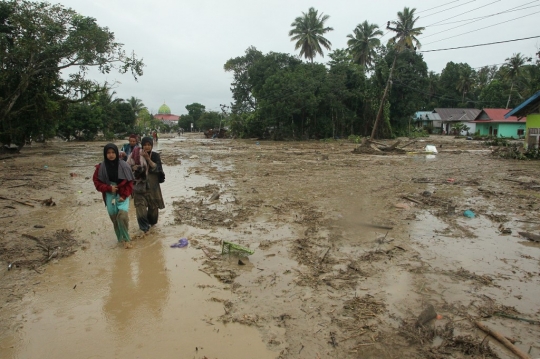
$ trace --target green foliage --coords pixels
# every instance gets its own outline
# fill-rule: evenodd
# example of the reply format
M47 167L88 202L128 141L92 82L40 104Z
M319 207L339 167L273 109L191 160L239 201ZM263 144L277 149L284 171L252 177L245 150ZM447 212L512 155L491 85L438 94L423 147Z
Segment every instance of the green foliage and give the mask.
M195 121L195 120L193 116L188 114L189 115L181 115L178 121L178 126L186 131L190 131L191 129L191 124L193 123L194 125Z
M453 134L458 136L462 134L462 132L468 132L470 129L470 127L463 123L459 122L458 123L452 124L451 129Z
M522 145L514 144L510 144L502 150L492 152L496 155L502 158L522 160L540 160L540 148L529 148L525 150Z
M358 144L361 142L362 137L357 135L348 135L350 136L346 139L350 142Z
M220 123L221 117L220 113L216 111L208 111L210 112L206 112L202 113L198 120L195 122L195 126L199 129L205 131L209 129L219 128L220 127Z
M188 114L193 117L194 122L197 122L201 116L205 111L205 106L201 104L197 103L193 103L185 106L186 110L188 110Z
M484 145L489 146L499 146L506 147L510 146L510 144L507 138L501 137L491 136L487 138L487 139L484 143Z
M318 10L311 7L307 13L302 12L302 16L296 18L294 22L290 26L294 28L288 33L292 41L296 41L295 46L295 50L300 49L300 57L303 56L313 62L314 57L318 54L324 56L321 45L330 51L331 47L331 42L323 36L324 34L334 29L330 27L325 27L325 22L329 19L329 15L318 14Z
M56 129L62 119L66 118L65 113L68 104L75 102L83 102L99 91L96 84L86 78L89 67L94 67L104 74L116 70L122 73L131 72L135 78L142 75L143 63L132 54L128 56L108 28L99 26L95 19L78 14L74 10L44 2L34 2L23 0L0 2L0 84L0 142L22 144L30 136L50 137L55 134ZM66 78L61 77L61 72L69 68L76 69Z

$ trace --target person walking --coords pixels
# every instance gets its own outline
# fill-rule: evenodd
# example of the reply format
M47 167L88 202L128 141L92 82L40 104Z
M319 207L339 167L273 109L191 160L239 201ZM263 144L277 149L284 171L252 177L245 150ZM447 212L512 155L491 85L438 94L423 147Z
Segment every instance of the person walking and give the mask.
M138 146L138 136L132 133L129 137L129 143L124 144L121 148L120 151L120 158L125 161L127 161L127 159L132 152L135 147Z
M133 196L137 219L140 230L146 234L153 225L157 224L159 216L159 209L164 209L165 207L160 186L160 183L164 181L164 174L159 153L153 151L153 139L150 137L144 137L141 141L142 148L136 147L126 162L131 168L134 174L135 180Z
M129 219L128 215L129 203L129 196L132 194L134 177L130 167L124 161L120 161L119 152L116 145L109 143L104 148L104 161L97 165L93 176L93 180L96 190L101 192L110 218L113 224L118 243L123 243L125 248L132 248L131 239L129 235Z

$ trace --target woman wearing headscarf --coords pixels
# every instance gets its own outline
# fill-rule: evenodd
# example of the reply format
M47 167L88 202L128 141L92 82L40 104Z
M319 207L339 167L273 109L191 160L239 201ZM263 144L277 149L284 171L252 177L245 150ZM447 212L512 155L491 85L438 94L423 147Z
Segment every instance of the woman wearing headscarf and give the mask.
M129 202L129 197L133 190L133 185L134 177L130 167L123 161L119 160L119 152L116 145L109 143L104 148L104 161L97 165L93 177L95 188L102 193L104 202L113 225L118 242L123 242L125 248L131 248L129 232L129 220L128 216Z
M153 147L153 139L150 137L144 137L141 141L142 148L136 148L129 157L127 161L134 173L135 181L133 196L139 228L145 233L149 231L150 227L158 223L159 209L164 209L165 207L161 191L160 184L164 179L164 175L160 155L156 152L152 151Z

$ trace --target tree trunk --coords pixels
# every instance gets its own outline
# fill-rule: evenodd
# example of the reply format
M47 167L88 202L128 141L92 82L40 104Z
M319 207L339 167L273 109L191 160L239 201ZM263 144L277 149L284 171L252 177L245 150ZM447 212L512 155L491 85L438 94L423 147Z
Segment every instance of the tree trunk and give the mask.
M384 106L385 101L391 84L392 74L396 63L397 57L397 52L396 54L393 61L392 67L391 67L387 83L383 95L378 112L372 131L370 138L374 140L378 123L379 122L383 112Z
M508 99L506 106L506 109L508 109L511 98L511 95L513 90L513 86L514 84L512 80L511 87L511 88Z

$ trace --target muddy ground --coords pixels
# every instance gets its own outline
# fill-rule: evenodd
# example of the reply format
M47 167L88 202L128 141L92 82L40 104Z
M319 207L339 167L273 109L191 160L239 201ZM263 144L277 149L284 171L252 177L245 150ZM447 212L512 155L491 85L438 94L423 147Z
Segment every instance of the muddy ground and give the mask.
M270 142L243 140L207 140L197 133L175 138L161 138L159 145L167 177L163 190L167 207L149 237L139 237L133 209L130 213L134 250L118 248L101 199L92 184L93 165L100 161L103 143L75 143L53 142L25 147L20 155L2 157L0 179L0 358L115 357L256 358L514 358L514 354L492 337L475 327L477 320L511 340L517 348L532 358L540 358L540 243L525 239L519 232L540 233L540 164L536 162L505 160L495 157L481 142L435 136L410 144L402 151L352 153L357 145L345 142ZM222 256L222 239L253 250L252 256L237 250ZM188 248L170 248L182 236L189 239ZM421 153L427 143L438 147L437 156ZM473 210L475 218L464 217L465 210ZM418 318L432 304L434 311L428 313Z

